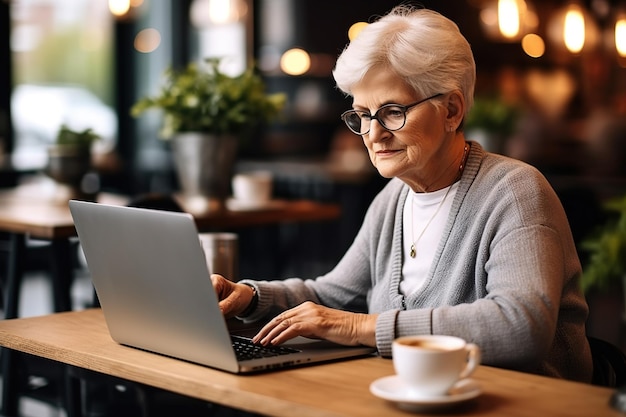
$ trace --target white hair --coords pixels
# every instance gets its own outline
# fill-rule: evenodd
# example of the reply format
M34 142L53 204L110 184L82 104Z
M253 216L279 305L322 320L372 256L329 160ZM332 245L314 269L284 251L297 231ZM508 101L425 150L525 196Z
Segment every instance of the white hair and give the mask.
M338 88L351 97L354 86L360 82L368 71L376 66L386 67L393 71L421 96L426 97L455 90L460 90L465 99L466 115L472 105L476 76L474 57L469 44L453 21L432 10L402 5L394 8L386 15L364 28L356 38L343 51L338 58L333 74Z

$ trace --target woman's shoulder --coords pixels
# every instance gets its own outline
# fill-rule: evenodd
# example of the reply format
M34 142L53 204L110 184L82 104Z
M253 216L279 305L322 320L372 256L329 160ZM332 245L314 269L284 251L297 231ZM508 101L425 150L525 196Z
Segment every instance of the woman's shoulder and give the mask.
M485 178L497 182L508 182L510 181L526 183L533 183L544 186L548 184L547 180L543 174L534 166L526 162L504 155L484 151L478 173L484 182Z
M495 153L488 151L481 147L480 150L482 154L482 160L483 164L492 166L505 167L511 169L515 168L525 170L527 169L532 170L536 170L536 168L530 164L526 162L503 154Z
M468 194L473 202L483 204L494 209L498 207L503 208L507 206L518 208L522 206L536 214L536 210L540 210L549 207L553 210L555 206L559 204L558 198L551 184L539 169L523 161L499 154L485 152L481 161L479 169Z

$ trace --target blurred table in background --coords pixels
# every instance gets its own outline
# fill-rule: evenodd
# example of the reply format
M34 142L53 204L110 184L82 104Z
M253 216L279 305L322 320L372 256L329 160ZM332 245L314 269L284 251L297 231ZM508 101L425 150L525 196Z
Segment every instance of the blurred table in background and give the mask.
M39 239L49 241L50 245L49 267L52 286L54 307L55 311L71 310L70 289L73 276L73 260L70 240L76 233L67 202L73 196L70 189L48 182L33 184L29 184L0 191L0 231L7 234L7 249L8 253L7 270L4 286L4 318L17 318L20 286L24 272L27 244L30 239ZM109 194L102 194L98 200L104 203L124 205L129 199Z
M19 297L19 286L23 272L23 263L27 240L32 238L48 240L51 244L50 269L54 291L54 299L55 311L64 311L72 309L68 290L71 284L73 265L70 240L77 235L67 203L72 196L71 191L55 184L44 183L28 184L0 191L0 231L8 233L9 237L8 247L9 253L4 311L6 319L17 317L17 301ZM325 221L339 218L340 208L337 204L324 203L302 200L277 200L261 207L243 207L210 211L188 210L194 216L199 232L253 227L280 223ZM101 192L96 200L101 203L120 205L127 205L131 200L127 197ZM187 209L185 201L178 199L183 209Z

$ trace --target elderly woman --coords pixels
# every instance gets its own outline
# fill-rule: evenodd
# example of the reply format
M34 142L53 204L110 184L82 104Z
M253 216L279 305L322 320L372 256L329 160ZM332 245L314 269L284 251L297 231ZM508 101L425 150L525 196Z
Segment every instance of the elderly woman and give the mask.
M218 275L211 275L224 314L252 321L265 317L275 308L282 310L254 338L260 344L279 344L298 335L326 339L348 345L375 346L382 357L390 357L393 338L408 335L431 334L454 335L480 345L484 364L588 382L592 379L592 362L584 328L588 310L578 284L581 267L564 210L550 185L536 169L524 163L485 151L478 143L467 141L461 127L471 106L475 80L475 66L470 46L454 23L436 12L400 6L364 29L340 54L333 74L339 88L353 98L353 108L341 116L351 131L362 137L372 163L383 177L392 178L371 204L354 242L334 270L313 280L251 281L230 282Z

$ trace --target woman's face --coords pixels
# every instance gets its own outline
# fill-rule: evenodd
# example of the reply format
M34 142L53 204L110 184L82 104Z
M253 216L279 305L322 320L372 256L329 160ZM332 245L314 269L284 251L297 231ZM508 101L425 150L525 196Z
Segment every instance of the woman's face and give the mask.
M388 131L376 120L371 120L370 131L362 137L372 162L381 175L386 178L397 177L409 185L416 192L429 191L440 188L438 183L450 168L453 158L449 144L455 133L445 132L446 110L440 106L433 106L433 100L445 100L445 95L424 102L408 110L404 127L396 131ZM373 115L383 105L392 103L406 105L425 98L416 96L415 92L399 77L385 68L372 68L360 83L352 89L354 109L366 111Z

